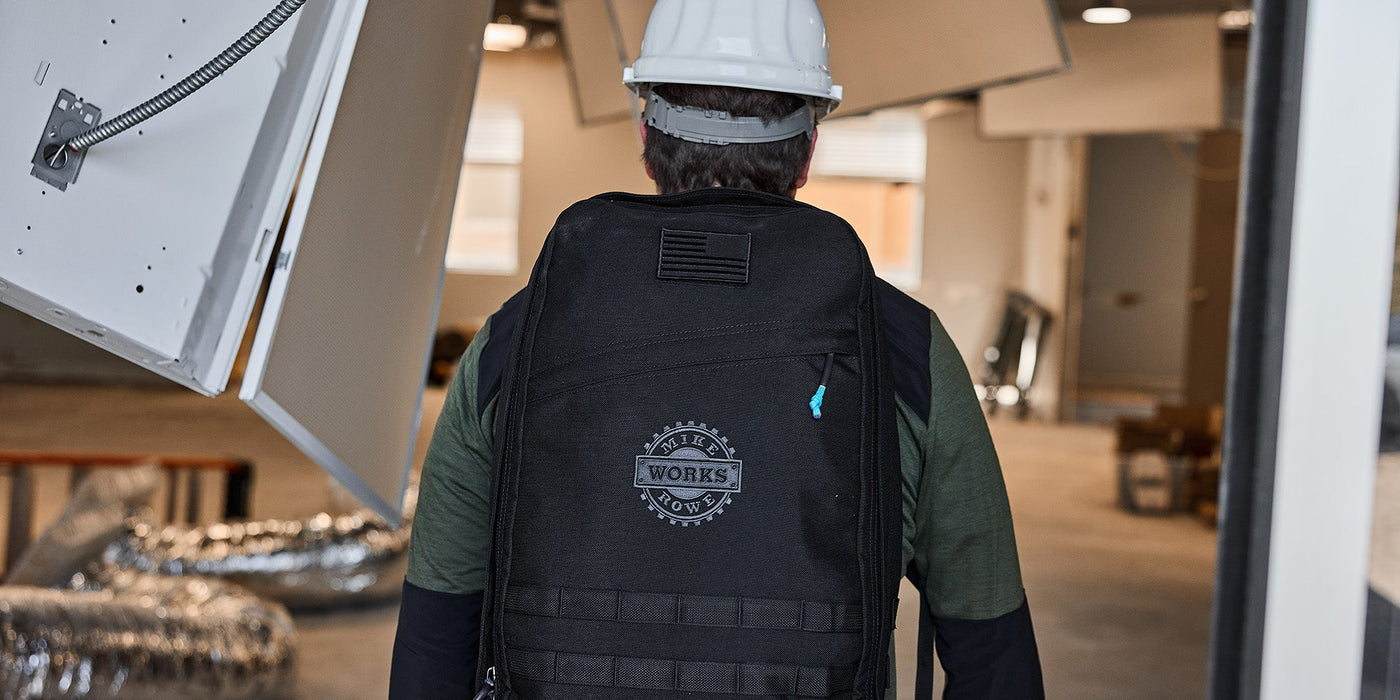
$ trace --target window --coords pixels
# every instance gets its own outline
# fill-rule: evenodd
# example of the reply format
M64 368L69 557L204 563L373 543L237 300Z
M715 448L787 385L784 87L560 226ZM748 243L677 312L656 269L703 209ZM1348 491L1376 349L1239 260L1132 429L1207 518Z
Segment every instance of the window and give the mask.
M917 110L886 110L869 116L834 120L821 126L808 184L799 193L799 199L842 216L854 227L867 248L877 274L906 291L916 289L920 283L923 216L923 185L926 162L926 139L923 119Z
M523 121L518 109L509 105L479 103L474 109L471 117L452 220L446 262L449 271L476 274L514 274L518 268L518 229L521 192L521 162L523 158Z

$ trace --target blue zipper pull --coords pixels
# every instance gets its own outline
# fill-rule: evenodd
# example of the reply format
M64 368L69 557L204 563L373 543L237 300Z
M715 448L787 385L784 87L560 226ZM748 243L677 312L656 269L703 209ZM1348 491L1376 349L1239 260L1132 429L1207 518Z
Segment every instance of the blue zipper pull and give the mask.
M825 385L821 385L818 389L809 402L809 407L811 408L814 419L820 419L822 415L821 412L821 407L826 389Z
M827 353L825 365L820 385L810 400L809 405L814 419L819 419L822 417L821 408L823 402L834 361L835 353Z

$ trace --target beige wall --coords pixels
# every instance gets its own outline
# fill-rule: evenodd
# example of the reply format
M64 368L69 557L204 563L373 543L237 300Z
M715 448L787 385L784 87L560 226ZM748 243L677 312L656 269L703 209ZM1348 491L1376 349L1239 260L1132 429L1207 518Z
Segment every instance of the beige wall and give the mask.
M931 118L927 124L928 169L926 173L922 284L912 295L936 312L976 376L982 364L981 354L994 335L1007 289L1022 287L1024 201L1027 173L1027 145L1024 139L987 140L978 135L976 111L969 107Z
M510 102L519 106L524 122L520 226L520 264L516 275L476 275L449 273L445 283L439 325L476 326L527 283L529 272L546 236L560 212L576 201L607 191L653 192L654 188L641 167L639 139L630 120L586 128L579 127L561 53L552 50L511 53L487 52L478 86L477 102Z
M1071 415L1075 402L1074 387L1077 374L1076 349L1079 345L1079 289L1071 284L1076 276L1073 270L1082 263L1082 237L1084 210L1084 180L1087 139L1082 136L1055 135L1035 137L1028 144L1026 187L1023 191L1024 209L1023 289L1032 298L1049 310L1053 316L1039 362L1035 388L1030 398L1031 410L1044 417L1066 419Z

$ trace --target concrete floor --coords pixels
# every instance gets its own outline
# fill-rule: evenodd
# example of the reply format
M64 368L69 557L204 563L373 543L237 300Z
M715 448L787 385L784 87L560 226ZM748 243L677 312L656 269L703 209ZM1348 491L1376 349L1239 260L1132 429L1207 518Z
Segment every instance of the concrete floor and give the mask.
M992 423L1011 498L1025 578L1050 697L1083 700L1139 698L1176 700L1204 696L1215 542L1215 533L1191 517L1156 518L1126 515L1113 506L1112 434L1105 428L1022 424L999 418ZM332 496L322 472L236 399L234 390L214 400L180 390L0 384L0 449L42 449L229 454L254 459L258 471L252 500L254 517L299 517L330 507ZM302 698L384 698L387 692L388 665L397 609L392 605L297 616L302 643L298 692ZM912 697L914 606L905 604L899 631L901 698ZM40 479L38 519L53 519L64 498L65 482L56 475ZM420 451L441 404L441 392L428 392Z

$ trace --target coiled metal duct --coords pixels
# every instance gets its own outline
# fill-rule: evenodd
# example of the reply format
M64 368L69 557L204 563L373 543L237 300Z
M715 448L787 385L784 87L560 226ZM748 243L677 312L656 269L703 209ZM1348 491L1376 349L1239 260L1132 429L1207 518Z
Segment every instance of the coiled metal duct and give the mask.
M408 528L391 528L368 509L334 517L324 512L304 519L221 523L198 527L153 525L149 519L126 516L148 501L158 475L155 469L95 473L76 493L58 522L32 547L9 581L41 584L0 586L0 698L23 700L43 698L208 698L212 700L288 697L294 677L296 634L286 608L261 596L299 607L320 607L367 602L397 595L406 569ZM410 487L404 520L411 520L417 489Z
M264 601L238 587L207 579L159 577L112 571L109 579L94 582L77 576L81 590L59 590L25 586L0 586L0 696L17 700L69 698L97 699L124 698L224 700L289 697L294 677L296 632L284 606Z
M148 522L134 522L128 535L108 545L101 558L106 566L172 576L187 575L215 577L241 585L254 592L296 608L326 607L383 600L398 595L407 567L408 528L392 528L368 510L336 516L324 513L298 520L269 520L214 524L198 527L154 525Z
M143 511L160 478L154 467L124 471L104 471L86 480L53 526L29 549L6 583L45 586L65 586L75 574L88 574L103 569L122 569L169 576L210 576L237 583L257 593L296 608L321 608L386 600L399 594L407 566L408 528L393 528L367 508L336 516L324 512L306 518L217 523L197 527L155 524L149 517L129 517ZM411 485L406 498L405 523L412 520L417 488Z

